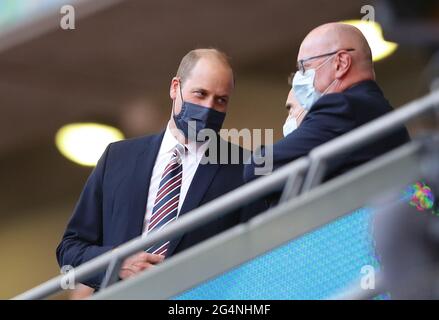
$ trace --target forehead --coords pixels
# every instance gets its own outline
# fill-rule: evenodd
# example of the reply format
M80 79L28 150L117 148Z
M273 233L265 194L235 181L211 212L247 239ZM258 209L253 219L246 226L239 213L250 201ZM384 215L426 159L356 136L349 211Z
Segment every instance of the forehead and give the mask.
M330 51L333 45L329 40L329 36L320 32L314 32L306 37L302 43L300 47L298 55L297 60L307 59L307 58L323 54Z
M216 59L212 59L201 58L197 62L191 71L185 82L187 87L196 87L214 91L221 91L226 94L230 93L233 87L233 76L232 72L230 68L222 62Z
M317 50L316 47L310 46L309 45L303 46L303 44L300 48L297 58L297 61L304 60L305 60L311 57L321 54L320 51Z

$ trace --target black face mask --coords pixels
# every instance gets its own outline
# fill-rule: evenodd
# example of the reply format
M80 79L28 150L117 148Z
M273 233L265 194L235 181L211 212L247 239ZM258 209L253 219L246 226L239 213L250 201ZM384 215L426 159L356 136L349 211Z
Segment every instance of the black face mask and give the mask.
M184 101L181 90L181 82L180 85L180 92L182 103L182 109L178 115L172 114L177 128L181 130L186 138L189 139L189 129L198 136L199 132L204 129L210 129L218 133L220 130L224 121L226 114L204 106L191 103Z

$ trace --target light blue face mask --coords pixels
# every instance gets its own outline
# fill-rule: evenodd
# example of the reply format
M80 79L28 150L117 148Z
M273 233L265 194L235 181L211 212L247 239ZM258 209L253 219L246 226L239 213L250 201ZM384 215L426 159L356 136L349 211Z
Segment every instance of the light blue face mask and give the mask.
M295 130L297 129L297 121L295 117L290 117L292 118L288 118L283 126L283 133L284 137L285 137L291 133Z
M293 79L292 87L296 98L302 107L307 111L309 111L314 103L328 90L337 79L334 80L323 93L317 91L314 86L315 74L317 70L328 62L332 58L330 57L324 62L315 69L310 69L306 70L303 75L301 72L296 72Z
M321 97L321 93L314 89L314 85L315 73L315 69L310 69L305 71L304 75L300 72L296 72L294 76L293 81L292 87L296 98L300 104L306 111L310 110L312 105Z

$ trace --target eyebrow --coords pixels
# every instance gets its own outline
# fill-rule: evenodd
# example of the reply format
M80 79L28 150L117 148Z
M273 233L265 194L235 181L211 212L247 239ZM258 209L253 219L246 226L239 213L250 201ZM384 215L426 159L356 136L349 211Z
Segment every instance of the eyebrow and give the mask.
M209 92L207 90L200 87L196 87L191 90L192 92L197 91Z
M215 97L220 98L224 99L229 100L229 95L219 95L221 96L217 96Z
M192 92L199 91L205 92L206 93L210 93L210 91L200 87L196 87L192 89ZM215 95L215 99L216 98L228 99L227 100L231 97L230 96L226 94L227 95Z

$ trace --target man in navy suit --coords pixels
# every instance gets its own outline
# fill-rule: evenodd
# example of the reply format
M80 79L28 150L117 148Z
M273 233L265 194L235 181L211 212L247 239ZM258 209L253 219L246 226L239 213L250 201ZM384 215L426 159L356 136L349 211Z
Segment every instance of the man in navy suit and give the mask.
M276 169L296 159L307 155L312 149L352 130L391 111L392 108L375 81L375 74L373 66L371 50L365 38L357 28L341 23L329 23L316 28L309 33L301 44L298 56L297 71L294 76L290 93L287 102L287 108L290 113L284 126L284 138L273 145L273 168ZM403 127L391 134L371 144L354 151L336 157L328 161L328 170L325 179L329 179L409 141L408 131ZM245 181L256 179L255 170L259 162L253 159L252 163L245 166ZM260 151L264 154L264 148Z
M217 143L212 140L199 141L197 137L191 136L191 132L199 133L203 129L209 129L217 134L222 125L234 85L233 73L226 56L216 49L198 49L190 52L183 58L176 75L171 81L170 96L173 102L172 113L165 131L157 135L147 136L113 143L108 146L88 180L78 201L61 242L57 249L57 257L60 266L66 265L77 266L119 246L129 240L164 227L186 213L238 187L243 184L243 171L242 156L238 164L218 162L205 163L206 153L211 151L212 142L220 147L219 152L228 148L229 154L233 154L233 150L243 152L241 148L232 145L218 138ZM238 210L193 231L127 258L122 265L119 277L125 279L153 266L164 259L235 225L241 221L241 211ZM102 279L102 274L86 282L90 287L98 288Z

